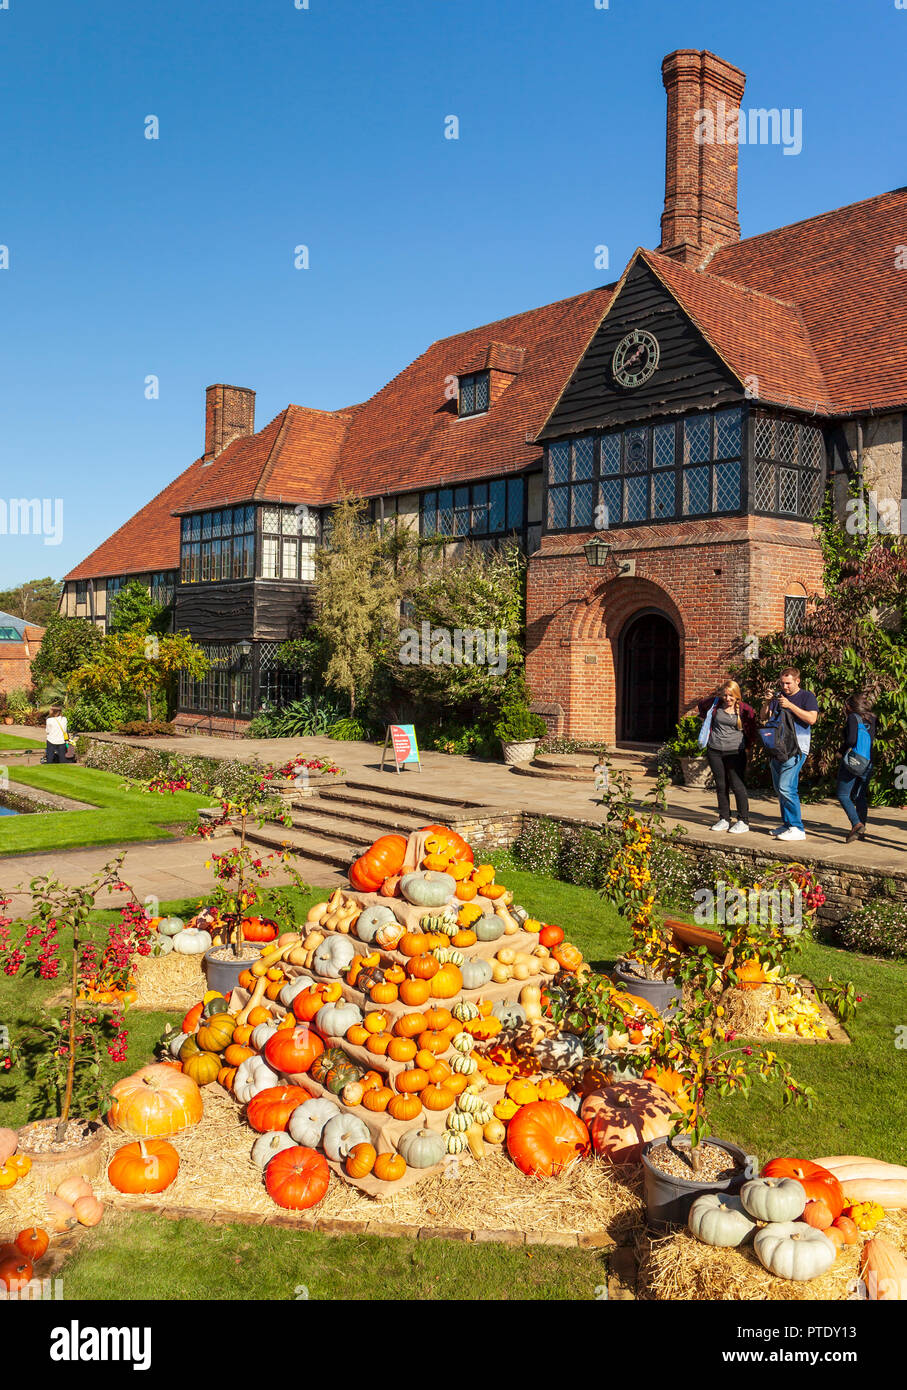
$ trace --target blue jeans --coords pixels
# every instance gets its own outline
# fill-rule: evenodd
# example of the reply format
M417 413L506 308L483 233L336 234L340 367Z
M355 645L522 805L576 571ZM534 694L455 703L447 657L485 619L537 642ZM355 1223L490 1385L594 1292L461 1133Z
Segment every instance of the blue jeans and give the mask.
M868 811L868 785L871 773L871 769L862 777L853 774L842 761L839 770L837 788L837 797L853 827L859 823L866 824Z
M800 800L798 793L798 784L799 774L806 759L806 754L801 753L781 763L774 759L770 761L770 766L773 783L779 799L782 820L786 828L803 829Z

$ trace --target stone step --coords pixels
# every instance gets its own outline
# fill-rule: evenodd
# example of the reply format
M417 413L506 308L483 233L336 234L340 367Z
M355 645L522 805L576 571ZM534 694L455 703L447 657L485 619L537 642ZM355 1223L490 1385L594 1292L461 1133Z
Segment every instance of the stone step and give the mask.
M426 823L424 816L419 813L367 806L339 798L326 798L318 797L306 802L292 812L294 823L302 824L306 816L316 816L332 823L338 821L357 824L374 833L373 838L387 830L408 833Z
M299 857L324 863L345 872L356 858L362 854L371 842L371 838L364 836L356 847L347 842L301 831L294 826L290 827L270 824L261 827L247 827L246 840L273 851L285 847L290 849Z
M423 823L416 818L415 824L404 824L385 813L377 812L374 820L364 820L360 817L349 817L340 812L330 815L321 815L314 801L304 806L295 808L291 811L292 825L302 833L315 835L330 840L340 840L355 846L367 847L382 834L398 831L406 835Z
M319 799L346 803L351 806L378 808L387 812L396 812L402 815L414 815L423 823L445 823L445 819L453 812L481 808L485 803L412 790L408 786L405 790L389 789L366 782L346 782L320 792Z

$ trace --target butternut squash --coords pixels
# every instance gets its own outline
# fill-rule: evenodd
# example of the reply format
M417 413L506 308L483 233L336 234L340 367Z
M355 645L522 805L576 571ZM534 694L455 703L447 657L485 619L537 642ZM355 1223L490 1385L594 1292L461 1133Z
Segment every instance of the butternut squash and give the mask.
M880 1237L875 1237L865 1244L861 1255L860 1276L866 1285L869 1299L881 1301L907 1301L907 1261L891 1243Z
M907 1209L907 1168L866 1157L847 1155L834 1155L816 1161L833 1173L840 1183L849 1203L868 1201L875 1202L887 1209Z

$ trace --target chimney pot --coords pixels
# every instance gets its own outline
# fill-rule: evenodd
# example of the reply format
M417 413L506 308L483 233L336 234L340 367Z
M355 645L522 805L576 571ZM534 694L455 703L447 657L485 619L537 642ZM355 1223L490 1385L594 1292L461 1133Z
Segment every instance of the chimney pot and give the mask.
M661 224L661 252L696 267L720 245L740 240L737 194L738 169L737 144L718 139L699 141L695 138L703 123L702 112L712 113L714 134L724 134L725 124L740 105L747 79L742 71L709 51L685 49L667 55L661 67L667 98L665 201Z
M227 448L234 440L254 433L255 401L255 390L222 384L216 384L206 388L205 447L203 462L209 463Z

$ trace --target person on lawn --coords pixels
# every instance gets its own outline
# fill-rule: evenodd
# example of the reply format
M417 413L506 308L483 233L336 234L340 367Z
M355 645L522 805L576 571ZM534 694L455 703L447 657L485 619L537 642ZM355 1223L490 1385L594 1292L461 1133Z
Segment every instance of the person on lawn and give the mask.
M818 703L814 694L800 688L800 670L789 666L781 672L778 691L767 703L763 711L763 719L773 720L779 718L782 711L788 711L794 719L798 752L782 762L770 758L770 767L773 783L779 799L782 821L770 834L782 841L799 841L806 838L798 789L800 772L810 749L812 727L818 719Z
M743 702L739 685L732 680L726 680L712 699L699 702L699 713L705 717L699 741L705 750L717 791L718 821L710 827L713 832L748 833L749 804L745 780L747 751L756 738L757 731L755 711ZM737 815L732 825L729 790L733 790Z
M46 720L45 729L46 746L45 757L45 763L61 763L65 761L65 757L68 738L67 721L62 712L62 708L58 706L50 709Z
M846 837L846 843L865 838L868 809L868 786L872 770L871 761L876 732L876 718L866 697L861 694L854 694L845 702L846 726L840 752L842 756L838 774L837 797L847 815L851 828Z

